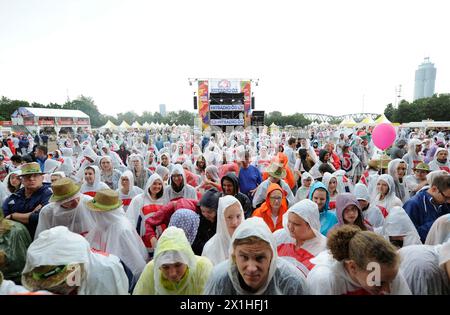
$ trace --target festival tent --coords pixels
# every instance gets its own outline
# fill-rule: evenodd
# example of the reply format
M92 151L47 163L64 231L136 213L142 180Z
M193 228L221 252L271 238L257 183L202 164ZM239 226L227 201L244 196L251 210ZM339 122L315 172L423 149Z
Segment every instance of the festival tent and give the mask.
M377 124L384 123L391 123L386 117L383 113L380 117L375 120L376 125Z
M119 126L119 128L124 129L132 129L132 128L126 121L122 121L122 122Z
M145 123L141 126L145 129L150 129L151 125L147 122L143 122Z
M103 126L97 129L107 130L105 129L116 130L117 128L117 126L109 120L108 120L106 124Z
M358 124L353 120L355 119L351 118L349 119L345 119L338 125L346 127L352 127Z
M141 126L140 123L137 121L136 121L130 126L133 128L138 129L142 128L142 124Z
M370 117L372 116L367 116L367 117L363 119L360 123L362 125L374 125L375 123L375 121Z

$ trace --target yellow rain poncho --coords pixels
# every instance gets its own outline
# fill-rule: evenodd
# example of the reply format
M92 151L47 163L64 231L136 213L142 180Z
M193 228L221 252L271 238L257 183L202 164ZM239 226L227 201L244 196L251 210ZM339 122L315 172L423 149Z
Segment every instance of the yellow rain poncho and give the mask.
M155 251L155 255L153 260L147 264L133 292L134 295L197 295L202 294L205 285L211 273L213 266L209 259L205 257L196 256L192 250L183 230L172 226L166 229L160 237ZM176 263L178 262L184 263L188 266L185 274L181 280L177 283L171 282L165 278L159 268L164 264Z

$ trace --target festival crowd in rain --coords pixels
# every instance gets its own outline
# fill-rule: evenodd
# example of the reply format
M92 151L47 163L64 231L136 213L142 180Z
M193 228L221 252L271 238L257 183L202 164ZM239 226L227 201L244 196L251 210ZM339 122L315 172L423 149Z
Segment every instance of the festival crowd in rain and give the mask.
M450 187L449 134L444 131L428 131L396 127L396 140L384 152L374 145L372 127L314 127L268 130L200 131L175 127L163 130L141 131L98 131L59 135L55 138L57 150L49 151L49 136L42 134L11 134L2 138L0 144L0 295L268 295L450 295Z

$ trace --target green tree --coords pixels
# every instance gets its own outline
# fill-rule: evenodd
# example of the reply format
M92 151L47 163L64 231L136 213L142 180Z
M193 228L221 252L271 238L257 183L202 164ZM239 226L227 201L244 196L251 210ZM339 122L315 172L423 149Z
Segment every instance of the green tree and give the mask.
M391 103L387 105L384 111L384 114L388 120L393 121L394 121L395 110L392 104L393 103Z

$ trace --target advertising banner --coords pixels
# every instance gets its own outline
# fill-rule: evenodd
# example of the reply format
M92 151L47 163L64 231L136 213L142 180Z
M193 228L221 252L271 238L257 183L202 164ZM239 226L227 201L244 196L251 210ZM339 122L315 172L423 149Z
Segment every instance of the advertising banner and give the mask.
M244 93L244 100L245 122L245 126L249 126L250 124L250 116L249 116L251 109L251 82L249 81L241 81L241 93Z
M210 93L240 93L241 91L240 81L238 80L217 79L211 79L210 82Z
M211 119L211 120L210 124L213 126L218 126L235 125L239 125L243 126L244 124L244 119Z
M237 105L210 105L210 111L244 111L244 105L240 104L235 104Z
M199 81L198 84L198 103L199 115L204 125L203 128L206 128L209 123L209 114L208 116L209 108L208 103L209 103L208 99L209 95L208 86L208 82L209 81L205 80L203 81Z

